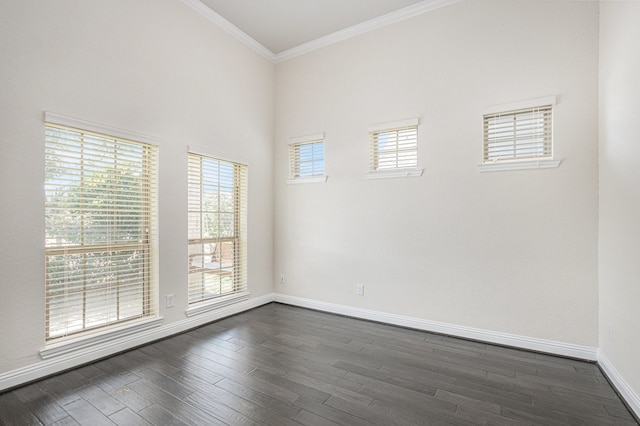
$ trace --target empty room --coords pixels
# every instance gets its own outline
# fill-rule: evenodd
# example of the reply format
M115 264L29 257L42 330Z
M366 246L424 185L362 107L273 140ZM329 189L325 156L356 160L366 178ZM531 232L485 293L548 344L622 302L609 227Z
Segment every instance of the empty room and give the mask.
M397 0L0 0L0 425L42 424L47 425L260 425L635 425L640 417L640 1Z

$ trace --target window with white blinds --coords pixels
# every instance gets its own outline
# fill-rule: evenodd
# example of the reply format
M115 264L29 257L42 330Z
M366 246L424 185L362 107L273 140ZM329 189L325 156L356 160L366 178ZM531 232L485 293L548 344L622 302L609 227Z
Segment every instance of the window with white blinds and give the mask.
M291 179L304 178L308 178L320 176L324 176L324 140L314 140L312 141L289 144L290 176Z
M91 330L98 331L112 326L156 316L156 279L155 275L157 205L156 196L156 166L157 148L152 145L76 128L46 122L45 127L45 243L46 275L46 339L51 340Z
M188 299L189 304L212 300L228 295L239 294L247 291L247 165L189 152L188 159Z
M418 119L413 119L400 122L390 123L370 127L370 171L374 172L379 171L388 171L400 169L416 169L418 166Z
M514 160L535 159L547 159L552 157L552 131L553 125L552 121L553 105L545 105L500 112L491 113L483 115L484 131L483 160L486 163Z

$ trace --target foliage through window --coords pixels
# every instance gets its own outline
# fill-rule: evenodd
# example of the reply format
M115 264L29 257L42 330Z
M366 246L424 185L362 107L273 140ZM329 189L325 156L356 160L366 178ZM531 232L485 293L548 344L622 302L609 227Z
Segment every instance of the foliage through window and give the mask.
M89 330L102 328L134 320L155 316L153 270L156 199L156 148L151 145L75 128L45 123L45 248L46 270L46 338L53 339Z
M487 114L483 116L484 128L484 154L483 159L485 163L508 160L552 158L552 104L537 107Z
M188 153L188 224L189 228L188 255L188 300L190 304L246 291L247 287L246 230L246 219L247 165L236 163L194 153Z

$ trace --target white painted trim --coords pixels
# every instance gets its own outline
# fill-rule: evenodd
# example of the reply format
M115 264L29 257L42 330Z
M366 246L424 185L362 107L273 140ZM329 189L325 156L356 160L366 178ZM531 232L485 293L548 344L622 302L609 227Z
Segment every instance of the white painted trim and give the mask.
M421 2L398 10L330 34L281 52L275 54L275 63L282 62L293 58L328 46L339 42L404 20L459 2L460 0L425 0Z
M205 18L212 22L238 40L274 64L276 60L276 55L264 46L233 24L198 0L182 0L182 2L189 6Z
M606 356L602 350L598 350L597 359L598 364L602 370L604 372L615 388L635 414L636 418L640 418L640 397L623 378L619 373L611 362Z
M482 173L486 172L519 170L534 169L558 168L562 160L538 159L539 160L524 160L502 161L485 163L477 165L478 171Z
M547 106L550 105L556 105L557 101L557 97L554 95L549 96L525 100L502 104L493 105L483 108L483 115L514 111L530 108Z
M226 306L214 311L157 327L147 331L127 336L117 340L89 347L40 362L21 368L0 374L0 391L14 387L32 381L109 356L161 339L184 332L217 320L249 310L273 301L274 297L273 292L269 294Z
M250 296L250 292L244 292L235 294L221 297L210 300L208 300L195 304L187 309L185 312L188 318L197 315L203 314L203 313L219 309L222 307L237 303L241 301L247 300Z
M286 184L299 184L320 183L325 183L329 177L325 175L322 176L309 177L288 179Z
M392 170L387 170L369 171L366 175L368 179L380 179L397 178L414 177L418 177L422 176L424 169L394 169Z
M325 133L316 133L314 134L306 135L302 136L294 137L289 138L289 145L308 143L322 141L324 141L325 137Z
M276 293L273 301L287 304L369 320L437 333L529 350L592 361L597 359L597 348L530 337L468 327L434 321L342 305L308 299Z
M378 132L395 129L416 126L420 124L420 118L412 118L410 119L390 122L380 123L369 126L369 132Z
M117 328L110 328L101 332L93 333L83 336L65 340L50 344L40 351L40 355L42 359L48 359L72 353L94 346L116 341L133 334L141 333L161 325L163 321L163 317L158 317L150 319L127 324Z
M356 36L388 25L420 15L424 13L457 3L463 0L426 0L353 26L275 54L236 26L198 0L181 0L181 1L259 54L273 63L281 62Z
M159 139L149 135L132 131L117 128L98 123L61 115L54 113L45 111L43 114L43 122L71 127L101 134L138 142L142 142L154 145L159 145Z
M227 161L248 166L249 162L242 158L220 152L217 152L204 147L189 145L187 148L188 153L210 157L216 159Z

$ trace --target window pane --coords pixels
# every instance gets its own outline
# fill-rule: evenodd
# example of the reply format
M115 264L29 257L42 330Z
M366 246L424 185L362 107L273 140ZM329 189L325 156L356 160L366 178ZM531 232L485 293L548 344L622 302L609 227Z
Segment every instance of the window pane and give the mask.
M498 114L484 116L484 161L494 161L518 159L551 157L552 137L551 133L552 123L552 105L517 111L509 111Z
M370 166L371 170L390 170L400 168L413 168L417 167L417 126L411 126L402 128L371 132L371 162Z
M290 150L291 176L292 178L301 177L307 177L320 176L324 175L324 141L317 141L315 142L308 142L291 145Z
M196 187L198 182L203 182L203 192L191 191L189 209L189 264L188 285L189 303L194 303L226 295L240 292L246 290L246 220L245 216L246 194L246 166L195 154L189 154L189 177L190 187Z
M47 338L51 339L90 329L154 315L148 296L150 292L150 236L152 232L155 178L155 148L147 145L47 123L45 142L46 159L45 172L45 214Z

